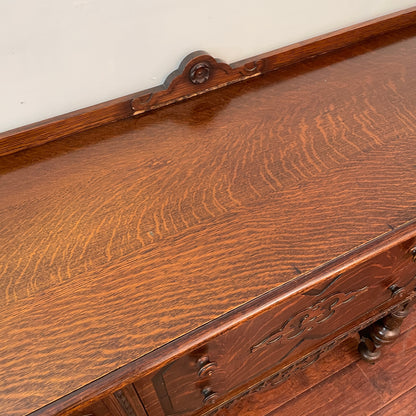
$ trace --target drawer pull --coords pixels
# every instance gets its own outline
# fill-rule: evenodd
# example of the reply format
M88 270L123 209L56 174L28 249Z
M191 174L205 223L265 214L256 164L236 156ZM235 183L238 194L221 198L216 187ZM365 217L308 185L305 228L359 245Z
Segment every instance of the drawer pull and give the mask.
M416 246L410 249L410 253L412 256L413 261L416 262Z
M219 396L218 393L214 392L210 386L206 387L202 390L203 397L204 395L203 402L205 404L214 404L217 400Z
M394 284L390 286L389 289L391 292L391 298L399 297L403 295L405 290L403 287L400 287L395 284Z
M205 357L201 357L198 361L198 365L199 367L198 376L199 378L203 378L207 377L212 376L212 375L217 367L217 365L215 362L211 362L207 356L203 356Z

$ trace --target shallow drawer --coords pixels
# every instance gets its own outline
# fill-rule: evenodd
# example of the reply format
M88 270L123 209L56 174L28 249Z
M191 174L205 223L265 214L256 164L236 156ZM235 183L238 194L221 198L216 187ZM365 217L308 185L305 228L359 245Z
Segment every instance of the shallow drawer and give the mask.
M416 265L412 260L410 250L416 242L413 236L375 254L326 276L324 267L322 278L293 290L264 310L205 343L201 347L191 351L155 372L145 380L139 381L136 386L149 415L190 415L203 413L217 404L230 392L236 392L251 380L255 380L289 364L360 322L360 318L399 302L412 294L416 285Z

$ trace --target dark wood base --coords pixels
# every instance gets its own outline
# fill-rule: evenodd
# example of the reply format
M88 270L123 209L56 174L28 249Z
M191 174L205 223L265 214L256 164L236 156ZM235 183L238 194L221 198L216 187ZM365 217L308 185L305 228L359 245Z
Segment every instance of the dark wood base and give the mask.
M363 330L359 331L360 337L360 343L358 349L363 359L371 363L377 362L381 355L381 346L394 342L400 336L400 329L403 321L408 315L410 311L410 303L405 304L401 305L391 312L390 314L379 320Z

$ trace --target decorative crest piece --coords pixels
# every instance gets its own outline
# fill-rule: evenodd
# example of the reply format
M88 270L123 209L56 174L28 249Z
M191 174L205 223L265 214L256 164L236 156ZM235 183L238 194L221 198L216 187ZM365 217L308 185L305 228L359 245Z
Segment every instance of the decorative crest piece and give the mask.
M148 93L135 98L131 102L131 106L133 111L133 115L137 115L149 110L157 108L174 102L183 100L203 93L212 90L261 74L264 66L263 60L257 60L245 64L241 66L233 67L215 58L203 51L198 51L192 53L183 59L178 69L170 74L163 84L150 90Z

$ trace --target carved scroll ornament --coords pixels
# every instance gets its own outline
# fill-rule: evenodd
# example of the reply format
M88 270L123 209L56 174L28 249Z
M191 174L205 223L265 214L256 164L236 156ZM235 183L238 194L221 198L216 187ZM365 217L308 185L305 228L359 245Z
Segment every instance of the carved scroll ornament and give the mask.
M235 68L211 56L203 51L197 51L185 57L178 69L170 74L165 81L163 85L153 89L147 94L142 95L132 100L131 105L134 115L171 103L189 98L242 80L248 78L259 75L263 72L265 62L261 59L250 62Z

